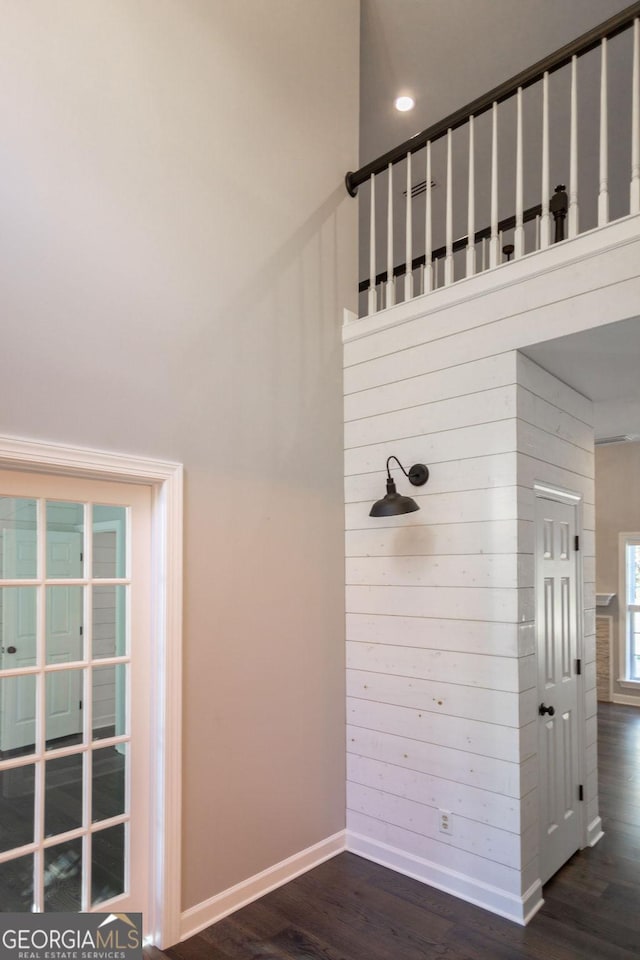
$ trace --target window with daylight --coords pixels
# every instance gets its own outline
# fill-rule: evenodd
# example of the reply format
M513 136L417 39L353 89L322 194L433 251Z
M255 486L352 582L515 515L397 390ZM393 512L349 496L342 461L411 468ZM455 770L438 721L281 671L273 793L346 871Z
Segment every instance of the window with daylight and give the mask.
M640 682L640 533L628 534L620 534L621 598L621 648L622 658L621 662L622 680Z

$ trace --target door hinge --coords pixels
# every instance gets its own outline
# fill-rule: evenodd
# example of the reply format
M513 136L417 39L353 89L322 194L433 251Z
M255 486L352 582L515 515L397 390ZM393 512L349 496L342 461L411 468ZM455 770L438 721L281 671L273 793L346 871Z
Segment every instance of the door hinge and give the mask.
M584 801L584 788L582 784L578 786L578 797L579 801Z
M581 659L577 659L576 662L576 673L577 675L581 675L582 671L582 664Z
M84 558L83 552L80 552L80 562L83 562L83 558Z
M79 709L82 709L83 707L83 702L81 699L79 702Z
M83 636L83 626L81 625L79 629L80 633L80 636Z
M577 552L578 551L580 550L579 539L579 535L575 535L574 540L574 548Z

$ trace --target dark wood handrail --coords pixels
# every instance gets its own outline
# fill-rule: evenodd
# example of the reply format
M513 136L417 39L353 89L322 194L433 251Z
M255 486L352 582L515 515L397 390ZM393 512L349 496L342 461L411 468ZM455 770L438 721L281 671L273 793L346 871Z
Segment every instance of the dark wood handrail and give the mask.
M570 63L573 56L580 56L597 47L603 38L610 39L628 28L640 14L640 2L635 2L622 11L558 50L437 123L426 129L354 172L348 172L345 177L346 189L351 196L356 197L358 187L369 179L372 174L378 174L387 169L388 165L398 163L410 153L416 152L445 135L449 129L454 130L466 123L471 116L477 117L491 108L494 103L501 103L515 94L520 87L524 89L541 80L545 73L551 73Z

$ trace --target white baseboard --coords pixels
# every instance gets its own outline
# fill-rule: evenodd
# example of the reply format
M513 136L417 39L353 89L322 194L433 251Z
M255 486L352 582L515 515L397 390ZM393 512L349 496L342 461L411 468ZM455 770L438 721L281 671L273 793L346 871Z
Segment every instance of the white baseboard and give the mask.
M596 844L604 835L602 828L601 816L597 816L588 826L587 831L587 844L591 847L595 846Z
M523 896L517 896L398 849L347 830L346 850L457 897L521 925L527 924L543 903L541 882L537 880Z
M636 706L636 707L640 706L640 696L632 696L620 694L614 694L612 700L614 703L624 705Z
M180 941L184 940L266 894L342 852L346 849L346 831L341 831L324 840L225 890L211 898L184 911L181 916L180 927Z

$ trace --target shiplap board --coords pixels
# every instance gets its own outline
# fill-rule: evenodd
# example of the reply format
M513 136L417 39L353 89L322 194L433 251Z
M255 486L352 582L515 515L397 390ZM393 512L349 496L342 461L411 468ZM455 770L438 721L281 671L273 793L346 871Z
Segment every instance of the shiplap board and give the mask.
M593 454L593 426L569 414L557 406L550 403L520 386L516 386L518 419L534 425L558 438Z
M347 699L347 721L350 726L394 734L410 740L456 749L463 753L517 762L536 752L534 736L538 726L534 723L518 729L481 721L442 715L428 709L419 710L352 698Z
M585 768L588 775L595 771L597 773L597 749L595 745L589 745L586 750L586 761Z
M405 736L363 727L347 725L347 749L349 753L391 763L396 765L515 798L521 797L531 789L534 784L521 780L521 765L517 762L476 754L430 742L411 739Z
M593 422L593 401L579 393L520 352L516 354L517 372L516 382L530 392L578 419L591 426Z
M505 420L516 415L517 385L509 385L467 395L454 397L388 413L383 413L345 423L344 438L345 449L389 441L393 442L406 437L424 436L448 430Z
M345 390L349 393L439 369L508 351L520 349L558 337L602 325L604 316L610 322L636 316L640 299L640 277L636 276L617 289L615 309L611 309L610 291L602 289L559 303L547 304L513 316L504 320L490 323L480 330L476 327L396 353L390 354L344 369Z
M345 451L345 472L347 476L383 470L389 456L393 453L405 465L421 462L426 463L432 473L437 467L437 463L514 451L516 447L516 420L514 419L458 428L431 434L398 439L391 450L389 441L351 449Z
M595 583L596 576L595 578L596 569L596 560L595 556L583 554L583 574L585 582Z
M506 657L496 657L475 653L452 652L391 645L347 642L347 666L355 670L365 670L382 675L397 676L436 680L448 684L457 684L466 687L481 687L491 691L506 691L517 694L521 688L519 669L519 660L530 658ZM468 689L465 694L473 701L474 693Z
M518 505L522 501L523 489L514 486L484 490L474 490L421 496L418 488L411 488L410 493L422 510L413 518L413 524L422 525L441 523L463 523L515 519L523 514L523 508ZM366 502L345 504L345 521L347 530L360 529L371 529L372 525L383 527L390 525L390 518L370 518L369 513L372 503ZM411 518L415 515L404 515ZM380 496L385 492L381 489Z
M359 668L347 669L347 696L419 709L427 706L443 714L517 727L534 718L537 698L533 689L520 693L505 692L488 688L476 688L471 691L464 685L443 681L372 672Z
M578 474L588 479L592 479L594 475L594 459L593 452L577 446L555 436L551 433L525 421L518 421L518 451L550 464Z
M346 557L386 556L439 556L485 554L495 555L533 552L533 524L529 521L501 520L445 524L399 525L347 531L345 537ZM403 519L410 519L410 514Z
M591 637L595 636L596 628L596 612L595 608L590 609L584 609L583 628L585 635Z
M536 790L532 791L521 800L423 773L365 757L349 755L347 759L347 781L386 791L389 794L424 803L440 809L450 810L454 816L458 813L464 817L515 832L526 829L537 820L537 801Z
M463 619L508 622L528 621L533 618L534 604L533 589L527 588L520 589L421 587L405 587L367 585L363 586L346 586L346 612L431 617L438 619Z
M585 738L586 746L590 746L597 745L598 723L597 716L588 719L585 725Z
M444 839L438 825L439 815L435 807L352 782L349 794L349 811L366 814L374 808L378 811L379 819L440 842ZM457 812L451 819L453 830L448 839L451 846L511 867L518 867L520 863L520 838L518 834L474 820L472 822Z
M412 488L395 464L391 463L392 475L396 480L398 488L402 487L408 493L417 492L428 495L506 486L512 485L515 472L517 453L513 452L441 462L430 469L430 476L426 486L419 488ZM345 501L349 503L363 500L371 503L379 498L385 489L386 472L382 463L382 469L369 473L349 476L345 478Z
M393 315L380 316L344 328L345 366L362 366L378 358L397 352L408 353L417 346L428 344L433 348L444 341L451 340L463 345L471 334L476 350L468 357L465 352L453 362L439 364L437 368L500 352L493 344L503 343L503 350L516 349L637 315L638 273L640 242L636 229L628 223L617 226L618 236L624 238L581 254L577 239L572 244L574 255L565 260L567 248L551 247L536 259L539 267L545 259L557 261L555 268L518 277L514 270L509 283L501 284L497 277L476 276L462 288L439 291L420 302L414 301L395 310ZM583 236L582 250L594 239ZM609 234L611 238L617 230L610 225ZM521 268L527 270L531 265L522 261Z
M407 556L397 555L385 557L359 557L346 559L346 584L351 585L359 584L384 585L485 587L501 587L534 586L534 568L532 556L477 554L450 556Z
M552 484L564 489L576 492L582 495L584 502L591 504L595 504L595 484L594 479L547 462L542 459L525 454L517 454L518 464L517 470L519 485L533 488L534 484L543 481Z
M437 371L346 396L344 406L345 422L427 403L508 385L516 382L516 362L514 353L507 353Z
M464 620L347 613L346 620L346 635L348 641L372 644L378 643L435 650L480 653L491 656L506 657L528 656L535 651L535 636L531 623L522 624Z
M520 882L520 874L518 870L458 848L453 845L454 838L439 834L442 839L437 840L358 812L349 810L347 816L347 829L356 833L387 844L396 849L410 851L415 855L450 870L514 894L519 892Z

